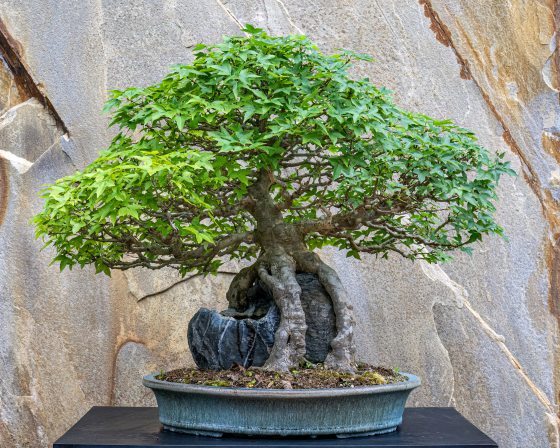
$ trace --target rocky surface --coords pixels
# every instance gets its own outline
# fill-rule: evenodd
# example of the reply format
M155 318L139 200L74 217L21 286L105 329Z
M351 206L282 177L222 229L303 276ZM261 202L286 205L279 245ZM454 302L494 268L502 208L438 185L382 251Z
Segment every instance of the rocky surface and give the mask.
M13 72L9 68L4 58L0 57L0 114L2 114L14 106L22 102L23 100L22 96L18 90Z
M249 318L241 319L223 316L216 311L202 308L195 314L189 323L188 330L188 342L191 353L196 364L200 369L219 370L228 369L236 365L244 367L257 366L262 366L268 358L274 341L274 334L280 322L279 312L277 306L271 306L267 314L259 319L253 319Z
M215 370L228 369L235 365L246 368L252 366L261 367L268 358L274 341L274 336L280 322L279 309L274 305L272 295L258 280L248 292L250 303L257 304L258 317L244 318L237 318L225 316L214 310L202 308L191 319L188 326L188 344L194 360L199 368ZM336 323L332 304L328 295L315 274L297 273L296 278L302 289L301 300L308 326L306 334L306 358L310 361L316 363L324 362L330 349L330 342L336 334ZM261 315L263 307L265 312Z
M306 319L307 326L306 335L306 359L315 363L319 363L324 362L330 350L330 342L336 335L336 321L331 300L327 293L315 275L300 273L296 275L298 283L302 289L301 300Z
M421 375L424 385L411 395L411 405L453 405L504 447L558 446L560 272L558 251L560 178L557 23L559 6L553 0L493 2L458 0L402 0L341 2L334 0L191 1L161 0L146 2L102 0L94 2L0 0L0 17L26 67L49 99L70 134L66 135L37 102L30 101L3 65L0 84L0 267L0 447L47 447L93 405L153 404L153 397L144 393L139 378L145 372L194 364L185 344L187 322L200 307L223 309L230 274L182 281L169 271L113 273L112 280L94 275L91 269L60 273L48 264L51 253L40 253L28 220L41 204L35 196L41 185L86 165L113 135L100 111L108 89L155 82L175 63L190 60L194 43L219 41L221 34L239 33L238 23L250 22L274 33L305 32L326 52L341 47L374 54L375 64L360 64L354 72L393 90L398 105L439 117L448 117L475 131L484 145L507 154L520 175L501 184L498 220L506 229L510 241L492 238L477 246L472 257L462 255L440 268L393 258L387 261L365 256L361 263L329 250L323 254L339 272L354 301L357 323L358 356L369 363L390 365ZM231 273L240 267L232 264L223 270Z

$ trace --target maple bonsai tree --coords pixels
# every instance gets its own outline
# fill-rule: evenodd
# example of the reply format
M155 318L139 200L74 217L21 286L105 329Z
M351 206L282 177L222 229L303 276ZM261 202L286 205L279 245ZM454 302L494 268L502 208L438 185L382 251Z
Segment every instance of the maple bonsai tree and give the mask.
M216 273L225 258L254 260L234 277L227 295L231 307L241 312L250 306L246 293L258 278L269 287L282 316L266 368L285 370L304 358L306 325L296 272L314 273L332 300L337 332L325 365L339 370L353 370L353 312L340 277L314 250L330 244L359 259L361 252L386 257L391 251L407 258L435 262L447 260L447 252L457 248L465 251L485 234L503 232L493 219L496 186L501 175L512 172L502 154L494 156L477 144L474 134L446 120L438 120L395 107L387 90L377 88L366 79L352 79L346 72L353 60L369 60L368 56L347 51L326 56L304 36L271 37L261 30L247 25L244 37L227 37L222 44L195 46L195 59L191 65L177 65L158 85L113 92L106 108L112 112L112 124L121 128L109 147L88 167L49 186L42 193L46 201L44 210L34 218L38 234L57 250L55 260L61 268L94 264L98 272L139 267L151 269L176 268L182 276L190 272Z

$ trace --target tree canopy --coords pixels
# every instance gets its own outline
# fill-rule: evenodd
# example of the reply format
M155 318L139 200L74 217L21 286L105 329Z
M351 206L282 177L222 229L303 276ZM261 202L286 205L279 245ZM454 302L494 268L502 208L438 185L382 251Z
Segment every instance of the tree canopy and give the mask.
M270 194L285 223L296 225L310 250L327 245L334 246L357 258L361 252L386 256L392 251L409 258L435 262L445 260L452 249L469 250L469 246L487 233L503 234L493 217L497 183L502 173L513 174L502 154L494 155L479 145L473 133L446 120L438 120L396 107L387 90L375 86L367 79L352 79L347 71L353 61L371 59L365 55L343 50L326 56L305 36L274 37L248 25L245 36L226 37L220 45L196 45L193 64L176 66L160 83L146 87L112 91L106 107L119 131L108 148L87 168L44 188L45 209L34 218L37 234L55 248L61 268L94 263L98 272L142 266L154 269L167 266L177 268L183 275L190 271L216 272L224 256L247 259L257 256L260 249L253 236L256 223L248 190L262 172L271 178Z

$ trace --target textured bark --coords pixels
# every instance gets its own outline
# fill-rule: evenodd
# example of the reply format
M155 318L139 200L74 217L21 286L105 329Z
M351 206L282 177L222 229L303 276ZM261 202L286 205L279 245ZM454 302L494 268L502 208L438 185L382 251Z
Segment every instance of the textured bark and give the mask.
M354 317L352 307L348 300L346 292L336 272L321 260L317 254L307 251L297 251L290 254L281 247L264 253L255 264L242 270L233 280L227 294L230 308L221 314L237 317L251 317L255 307L247 295L249 288L258 277L270 291L281 315L281 322L276 332L274 346L265 367L276 370L285 370L305 359L306 349L305 341L307 324L301 300L302 289L296 278L296 272L306 272L317 275L320 282L331 299L336 320L336 335L330 342L331 349L324 363L330 368L343 371L352 371L355 351L353 340Z
M317 274L321 283L331 298L336 318L337 335L331 342L331 346L332 350L327 357L325 364L330 368L345 371L353 371L352 365L355 353L355 349L353 338L354 319L352 306L349 302L346 291L335 270L322 261L317 254L307 251L295 254L296 259L301 270L308 272Z
M337 334L331 342L331 350L325 362L329 368L345 371L353 371L352 364L354 355L353 330L354 321L351 306L348 301L346 292L336 272L322 261L318 255L307 250L304 240L305 233L300 227L285 222L280 209L268 191L275 180L269 172L261 171L256 182L249 187L250 210L257 222L253 240L261 247L261 254L253 266L242 269L232 282L227 294L230 308L223 314L239 317L249 317L255 308L248 301L247 292L257 277L269 288L281 314L281 321L275 336L275 343L265 367L276 370L286 370L303 360L306 352L305 339L307 324L301 302L301 288L296 279L296 272L305 272L316 274L332 301L336 322Z
M257 272L256 263L254 265L241 269L239 273L235 275L226 294L229 306L229 308L221 313L224 315L234 317L251 317L254 310L254 304L248 303L248 291L258 276Z
M286 370L290 367L296 365L304 358L306 350L305 337L307 326L303 309L301 303L301 288L296 279L296 264L294 259L284 251L280 249L266 255L260 262L258 268L259 277L270 289L276 304L280 310L281 316L280 325L276 332L274 345L270 354L269 358L265 364L265 368L275 370Z

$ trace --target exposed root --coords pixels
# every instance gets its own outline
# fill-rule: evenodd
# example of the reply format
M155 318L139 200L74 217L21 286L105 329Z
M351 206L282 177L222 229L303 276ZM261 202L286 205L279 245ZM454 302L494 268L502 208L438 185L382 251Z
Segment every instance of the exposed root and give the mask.
M302 289L296 278L296 272L304 272L315 274L331 299L336 320L336 335L330 343L331 349L325 361L326 367L333 370L353 373L355 349L353 338L354 319L352 306L349 302L346 291L336 272L321 260L317 254L309 251L294 251L289 253L280 246L275 247L263 253L253 265L243 269L235 276L227 293L229 308L221 313L225 315L243 318L252 316L255 310L255 305L248 296L248 291L258 279L270 290L274 301L280 310L281 320L275 335L275 341L269 357L264 367L269 370L286 371L291 367L296 366L305 359L306 349L305 341L307 326L301 300Z
M281 318L280 324L276 332L274 345L267 361L264 366L265 369L280 371L286 371L303 360L306 352L305 337L307 328L304 312L301 303L301 288L296 279L296 262L282 250L272 254L267 254L258 265L258 274L260 279L270 288L275 302L280 310Z
M253 309L251 309L247 299L247 293L249 289L254 283L258 276L256 264L240 269L240 272L236 274L232 281L226 294L229 306L228 310L221 313L224 315L242 317L243 314L251 316Z
M354 370L352 366L354 360L355 350L353 339L353 332L354 324L353 309L348 300L346 291L336 272L321 260L318 255L312 252L300 252L295 255L299 268L303 271L313 273L317 275L321 283L331 298L336 318L337 334L335 338L331 341L331 346L332 350L327 357L325 364L330 369L350 372Z

